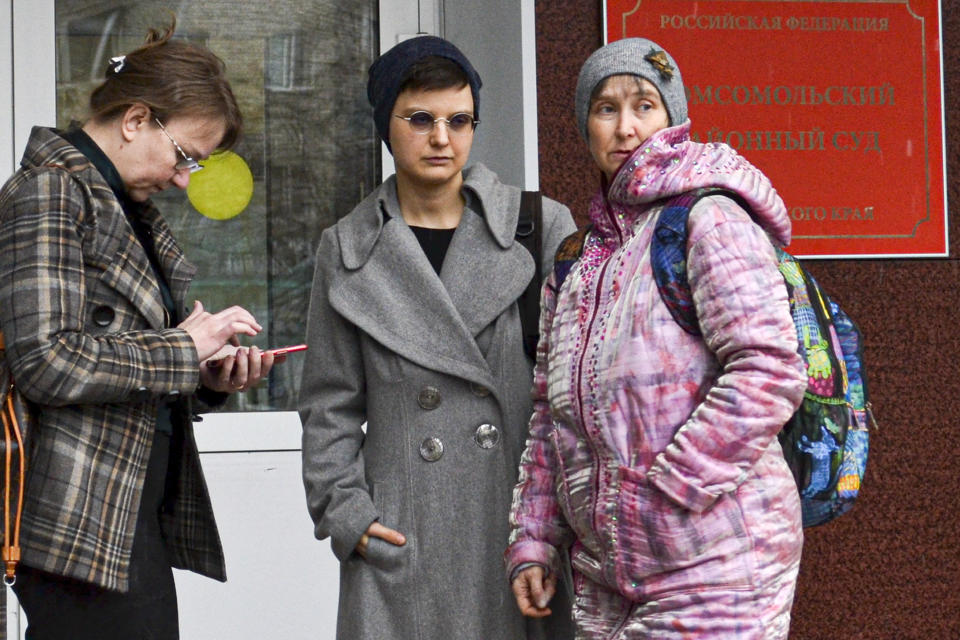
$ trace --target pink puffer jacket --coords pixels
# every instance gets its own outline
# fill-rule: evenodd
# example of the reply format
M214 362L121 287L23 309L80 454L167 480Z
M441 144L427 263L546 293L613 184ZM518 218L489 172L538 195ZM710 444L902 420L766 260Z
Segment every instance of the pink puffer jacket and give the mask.
M537 563L557 571L558 551L572 542L571 561L576 571L637 601L712 585L748 589L798 563L802 538L798 492L775 435L798 406L806 384L783 281L778 272L772 242L786 246L791 232L787 209L765 176L728 146L690 142L688 122L659 132L644 143L618 172L608 190L595 196L590 213L593 226L582 257L556 293L552 277L546 287L534 391L535 409L512 508L510 545L505 555L508 574L524 563ZM708 185L735 191L750 204L754 219L729 198L712 196L698 202L690 216L687 269L703 337L692 336L679 327L660 297L652 273L649 249L661 199Z

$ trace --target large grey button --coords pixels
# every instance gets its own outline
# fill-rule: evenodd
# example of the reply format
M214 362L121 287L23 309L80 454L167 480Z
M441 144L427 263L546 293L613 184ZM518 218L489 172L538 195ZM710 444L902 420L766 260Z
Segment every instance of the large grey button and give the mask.
M474 438L477 445L484 449L490 449L495 447L500 441L500 434L498 428L493 425L484 423L477 427Z
M424 440L421 444L419 449L421 457L428 462L434 462L440 459L443 454L443 443L437 438L432 437Z
M430 386L426 386L419 392L417 400L420 407L426 410L432 410L438 407L442 399L440 391L437 387Z
M475 383L471 383L470 386L471 391L475 396L480 397L486 397L490 395L490 391L487 387Z
M132 393L132 397L135 402L145 402L151 399L153 395L151 391L144 386L141 386L136 390Z

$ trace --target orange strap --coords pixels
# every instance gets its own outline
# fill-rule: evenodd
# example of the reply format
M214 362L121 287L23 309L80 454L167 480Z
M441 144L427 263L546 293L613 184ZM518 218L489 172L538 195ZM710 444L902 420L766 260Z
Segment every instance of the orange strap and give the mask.
M13 403L14 386L11 382L2 412L2 419L4 430L5 456L4 463L4 486L3 507L4 533L2 555L5 567L3 581L11 586L16 581L16 567L21 555L19 543L20 527L24 496L25 474L25 454L22 434ZM12 498L11 482L14 462L11 447L16 440L17 453L18 479L15 511L11 514Z

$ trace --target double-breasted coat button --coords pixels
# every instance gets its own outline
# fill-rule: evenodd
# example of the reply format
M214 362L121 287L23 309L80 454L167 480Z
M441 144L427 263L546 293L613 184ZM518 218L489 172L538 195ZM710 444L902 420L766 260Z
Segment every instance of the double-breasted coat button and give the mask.
M470 386L471 392L476 396L481 398L486 397L490 395L490 390L486 387L482 385L474 383L471 383Z
M104 305L100 305L93 310L92 317L95 324L101 327L107 327L112 323L115 317L115 312L111 307Z
M142 386L133 392L133 397L135 401L141 402L145 402L149 400L153 395L149 389L144 386Z
M424 440L421 444L419 450L421 457L428 462L434 462L440 459L443 454L443 444L438 438L432 437Z
M426 386L419 392L417 400L420 407L426 410L432 410L437 408L441 402L442 399L440 390L436 387L432 386Z
M175 401L179 398L181 394L179 390L172 390L165 395L164 400L167 402L171 402Z
M477 427L474 437L476 444L483 449L490 449L496 447L500 440L500 433L498 428L494 425L484 423Z

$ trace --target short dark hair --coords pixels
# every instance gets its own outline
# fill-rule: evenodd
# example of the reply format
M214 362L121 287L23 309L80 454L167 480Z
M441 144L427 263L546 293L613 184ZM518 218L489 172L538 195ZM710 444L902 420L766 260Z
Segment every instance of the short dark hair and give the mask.
M469 85L469 77L464 69L452 59L440 56L427 56L412 64L405 72L400 82L398 94L406 90L439 90L453 88L459 89Z
M172 39L177 21L174 16L169 27L162 33L154 28L149 30L144 44L126 55L121 63L111 64L106 72L105 79L90 95L90 117L97 122L104 122L119 116L135 103L142 103L150 109L153 116L163 122L176 117L187 116L222 118L225 124L225 133L217 148L230 149L238 143L242 129L242 116L225 73L225 64L219 57L204 47L179 39Z

